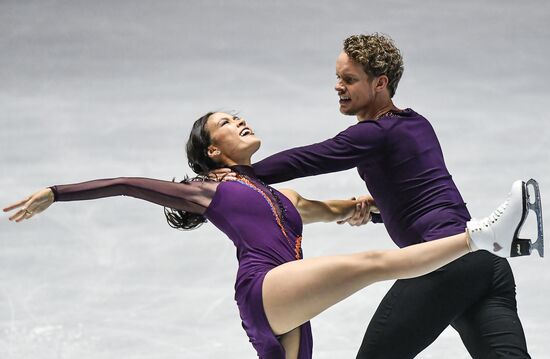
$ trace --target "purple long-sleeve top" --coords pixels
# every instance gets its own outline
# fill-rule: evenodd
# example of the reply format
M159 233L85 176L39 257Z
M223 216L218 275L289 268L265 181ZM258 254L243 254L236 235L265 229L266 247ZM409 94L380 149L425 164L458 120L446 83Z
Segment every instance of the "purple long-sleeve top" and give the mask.
M302 234L302 224L301 217L292 203L282 193L268 187L256 178L251 167L245 166L234 166L234 170L246 177L248 181L229 181L220 183L211 181L192 181L186 184L147 178L125 177L102 179L73 184L52 186L55 202L87 200L115 196L130 196L175 209L203 215L213 224L230 238L236 247L239 266L235 282L235 297L244 328L260 358L285 359L284 349L272 331L264 311L262 286L265 275L272 269L282 264L302 258L302 252L297 250L296 240ZM300 325L300 340L299 359L310 359L312 355L312 339L310 322ZM281 230L273 211L277 212L283 219L281 223L287 236ZM273 209L270 204L277 204Z
M440 145L434 130L428 120L411 109L396 112L391 112L376 121L363 121L351 126L334 137L323 142L287 150L271 156L257 163L253 167L259 178L268 183L277 183L297 178L345 170L356 167L380 210L382 219L392 240L400 247L453 235L464 231L466 222L470 219L470 215L462 198L446 167Z

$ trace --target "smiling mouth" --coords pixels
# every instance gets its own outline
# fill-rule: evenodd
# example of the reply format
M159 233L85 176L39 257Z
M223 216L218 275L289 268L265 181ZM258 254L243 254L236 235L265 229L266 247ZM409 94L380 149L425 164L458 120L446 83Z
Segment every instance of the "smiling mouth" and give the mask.
M345 104L350 102L351 100L351 98L347 96L341 95L339 97L340 100L339 101L340 104Z
M239 134L240 137L246 137L244 136L254 135L254 133L251 129L247 128L244 128Z

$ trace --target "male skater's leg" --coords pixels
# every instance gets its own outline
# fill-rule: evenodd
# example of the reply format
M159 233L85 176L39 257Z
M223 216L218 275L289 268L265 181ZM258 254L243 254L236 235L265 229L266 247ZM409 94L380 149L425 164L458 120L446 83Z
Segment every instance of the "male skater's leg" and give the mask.
M507 260L494 256L494 285L489 296L482 299L452 323L453 327L458 331L466 347L473 358L491 359L496 358L530 358L527 349L526 342L521 322L517 314L515 286L513 274Z
M494 271L494 256L486 251L479 251L464 256L438 270L421 277L405 280L397 280L382 301L374 315L368 327L357 357L363 359L368 358L401 359L412 358L433 342L448 325L476 303L488 296L493 287Z

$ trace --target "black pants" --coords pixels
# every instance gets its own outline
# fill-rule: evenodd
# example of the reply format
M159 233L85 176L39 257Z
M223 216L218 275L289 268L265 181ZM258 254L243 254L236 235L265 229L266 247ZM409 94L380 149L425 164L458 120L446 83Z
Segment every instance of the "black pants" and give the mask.
M472 357L484 359L499 358L529 358L523 329L517 314L514 278L508 262L485 251L479 251L465 255L437 271L418 278L396 281L380 304L368 327L357 357L361 359L402 359L413 358L435 340L446 327L450 324L458 331L464 344Z

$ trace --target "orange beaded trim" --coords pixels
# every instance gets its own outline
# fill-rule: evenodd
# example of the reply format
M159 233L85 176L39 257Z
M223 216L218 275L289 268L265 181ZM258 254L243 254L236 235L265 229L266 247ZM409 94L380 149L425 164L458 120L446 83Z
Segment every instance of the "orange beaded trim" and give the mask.
M292 246L292 242L289 237L283 225L280 217L275 208L275 206L270 198L260 189L253 183L247 179L241 176L237 176L237 181L242 183L253 189L263 196L263 197L268 203L273 214L274 214L276 221L288 243ZM294 246L295 253L295 257L298 261L300 258L302 237L298 236L295 241Z
M295 246L295 251L296 257L295 257L298 261L300 258L301 248L302 236L298 236L296 239Z

